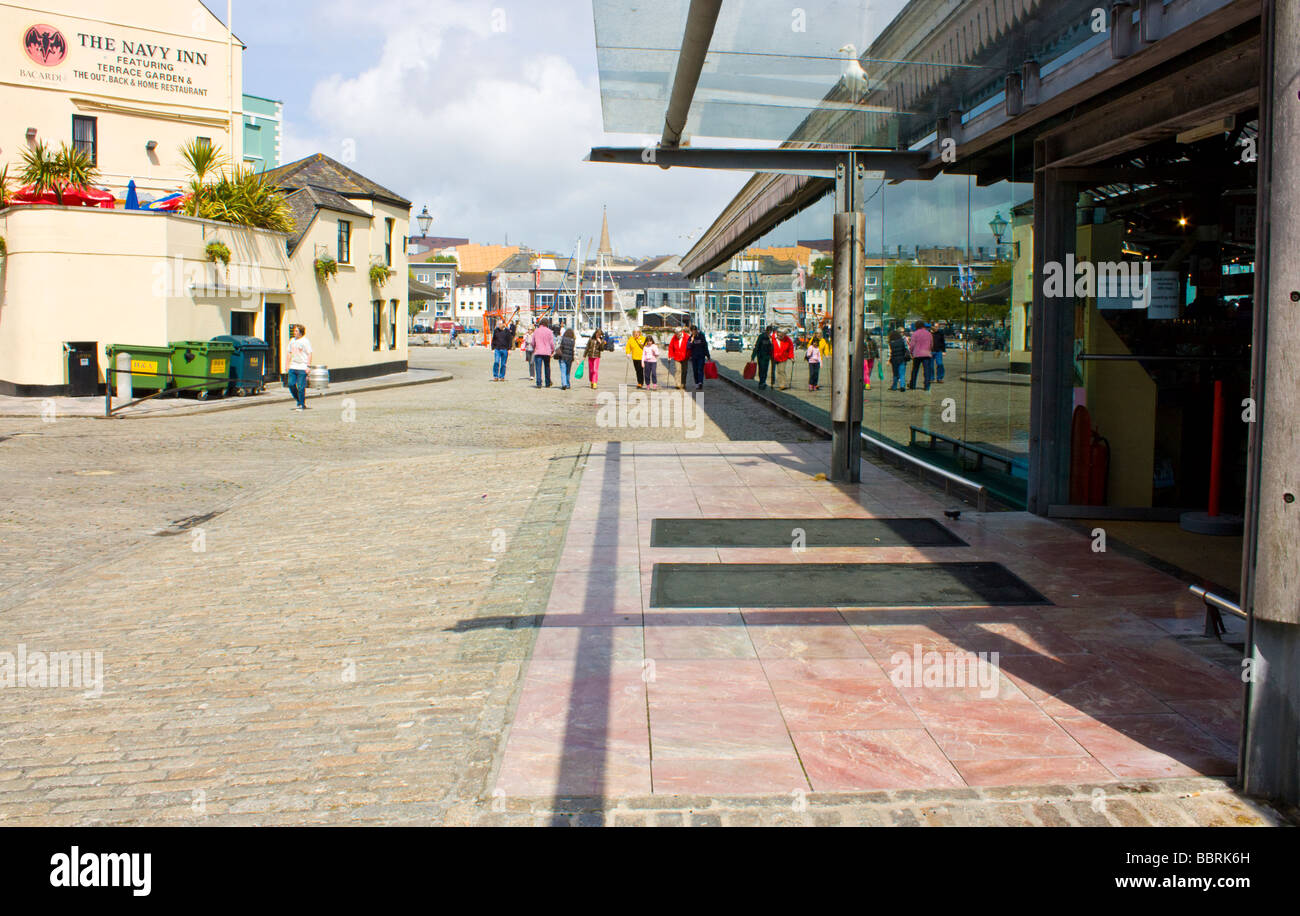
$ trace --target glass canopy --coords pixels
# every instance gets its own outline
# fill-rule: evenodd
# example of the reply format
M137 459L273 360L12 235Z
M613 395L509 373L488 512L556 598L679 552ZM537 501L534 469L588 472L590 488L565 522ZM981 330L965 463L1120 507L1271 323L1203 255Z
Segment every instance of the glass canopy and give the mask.
M1033 57L1045 70L1108 38L1094 0L910 0L810 0L794 7L788 0L724 0L687 121L685 135L898 149L918 144L934 131L936 119L956 109L967 115L1002 101L1005 77ZM689 0L594 0L593 9L605 131L659 135L671 91L689 8Z

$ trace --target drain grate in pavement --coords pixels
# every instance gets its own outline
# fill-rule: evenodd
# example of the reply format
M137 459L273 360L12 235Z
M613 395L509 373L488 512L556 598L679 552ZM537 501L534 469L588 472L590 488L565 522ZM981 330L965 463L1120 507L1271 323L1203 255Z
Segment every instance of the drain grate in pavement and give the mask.
M688 608L891 607L969 607L1052 604L1045 597L999 563L986 562L955 563L874 563L710 564L674 563L654 564L650 605L661 608Z
M933 518L889 518L885 519L829 518L716 518L712 519L660 518L652 521L651 547L666 548L692 547L755 548L789 547L803 531L803 547L958 547L969 545Z

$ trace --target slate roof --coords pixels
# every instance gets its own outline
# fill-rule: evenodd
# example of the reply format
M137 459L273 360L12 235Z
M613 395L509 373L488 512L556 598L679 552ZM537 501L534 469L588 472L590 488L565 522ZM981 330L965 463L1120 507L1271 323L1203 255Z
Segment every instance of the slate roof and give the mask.
M336 192L346 198L361 198L382 201L396 206L410 208L411 202L392 191L374 182L357 172L321 153L311 156L266 172L267 179L277 187L292 190L308 187Z
M373 217L349 201L357 199L374 200L409 209L410 202L329 157L320 153L266 172L267 181L284 192L295 227L288 240L290 251L296 249L319 209L327 209L367 220Z
M291 250L297 247L313 219L317 210L323 208L365 219L371 219L370 215L356 207L336 192L307 187L289 192L285 198L294 222L294 228L289 237L289 245Z

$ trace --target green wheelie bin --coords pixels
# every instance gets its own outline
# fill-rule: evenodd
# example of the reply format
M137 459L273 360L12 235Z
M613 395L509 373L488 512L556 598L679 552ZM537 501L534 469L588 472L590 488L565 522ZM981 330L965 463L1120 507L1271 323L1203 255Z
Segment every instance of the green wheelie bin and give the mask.
M234 349L232 357L228 393L234 393L241 396L253 393L259 393L264 390L265 381L264 376L266 369L269 347L261 338L241 335L220 335L212 338L212 342L223 342L230 343Z
M171 345L171 362L173 381L181 393L193 393L200 401L214 395L223 394L229 384L234 346L227 341L174 341Z
M172 382L170 361L172 353L171 346L158 346L111 344L104 347L108 361L105 370L105 380L111 388L115 388L119 379L117 373L110 371L117 368L117 355L124 352L130 354L132 391L156 391L168 388Z

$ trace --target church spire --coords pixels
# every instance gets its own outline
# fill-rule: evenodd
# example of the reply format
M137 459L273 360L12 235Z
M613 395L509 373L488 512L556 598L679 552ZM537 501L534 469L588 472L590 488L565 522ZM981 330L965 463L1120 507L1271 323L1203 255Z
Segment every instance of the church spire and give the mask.
M598 254L612 255L612 247L610 243L607 214L604 207L602 207L602 226Z

